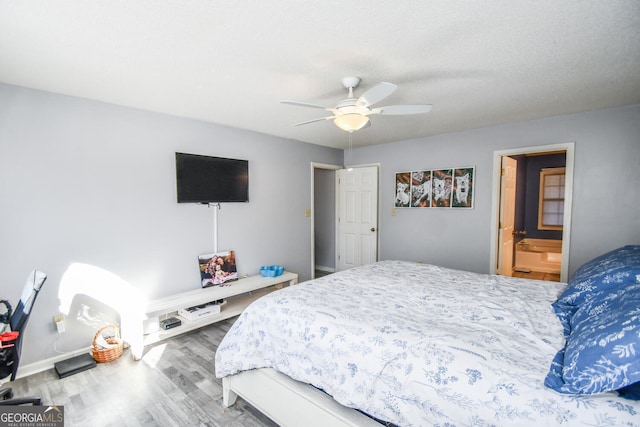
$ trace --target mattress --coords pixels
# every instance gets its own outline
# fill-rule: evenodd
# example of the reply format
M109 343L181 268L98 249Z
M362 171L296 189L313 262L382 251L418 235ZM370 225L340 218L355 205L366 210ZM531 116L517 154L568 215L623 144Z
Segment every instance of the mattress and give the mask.
M554 356L564 344L563 328L551 307L567 284L486 275L403 261L382 261L377 263L348 270L277 291L258 300L245 310L226 335L216 352L215 375L222 377L257 368L271 367L296 380L308 383L326 392L342 405L360 410L375 418L401 426L434 425L640 425L640 402L620 398L615 392L590 396L562 395L544 386L544 381Z

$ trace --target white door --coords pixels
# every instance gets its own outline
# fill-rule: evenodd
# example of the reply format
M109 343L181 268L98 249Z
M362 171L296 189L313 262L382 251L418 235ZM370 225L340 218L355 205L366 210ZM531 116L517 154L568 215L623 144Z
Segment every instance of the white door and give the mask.
M501 185L501 196L499 226L499 240L500 244L497 273L506 276L512 276L513 271L514 241L513 235L515 218L516 186L517 160L503 155L502 160Z
M378 233L378 167L363 167L361 168L340 169L336 175L338 191L338 214L337 233L338 247L336 265L339 271L377 261Z

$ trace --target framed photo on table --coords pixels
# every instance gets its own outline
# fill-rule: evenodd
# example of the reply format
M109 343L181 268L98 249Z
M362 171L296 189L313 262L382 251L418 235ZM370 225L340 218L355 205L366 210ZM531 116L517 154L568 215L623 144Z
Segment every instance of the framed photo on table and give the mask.
M234 251L228 251L202 255L198 257L202 288L218 285L224 285L236 280L238 280L238 276L236 264L236 260Z

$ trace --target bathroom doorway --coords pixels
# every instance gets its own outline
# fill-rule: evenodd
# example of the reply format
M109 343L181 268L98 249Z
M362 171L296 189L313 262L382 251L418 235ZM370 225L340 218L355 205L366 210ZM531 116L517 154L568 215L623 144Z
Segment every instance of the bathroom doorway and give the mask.
M492 273L509 276L560 281L566 282L568 278L569 241L571 220L571 207L573 175L574 143L567 143L499 151L494 152L494 168L491 251L490 260ZM547 175L554 176L548 180L547 186L540 192L540 184ZM561 192L563 197L556 196Z

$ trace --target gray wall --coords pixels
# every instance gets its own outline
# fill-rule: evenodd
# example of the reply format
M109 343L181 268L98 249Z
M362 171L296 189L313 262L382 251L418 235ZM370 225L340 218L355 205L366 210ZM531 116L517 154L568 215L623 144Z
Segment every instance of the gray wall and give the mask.
M223 205L218 217L218 250L235 249L240 274L257 274L261 264L280 264L300 275L302 280L310 278L310 219L303 214L311 205L310 162L342 164L343 151L205 123L0 84L0 296L17 302L28 272L35 268L45 271L49 277L37 302L26 333L22 364L28 364L91 345L97 316L102 314L96 302L83 301L74 305L74 312L67 317L67 332L59 337L54 331L52 317L59 312L59 291L61 278L70 266L77 263L89 264L117 275L139 292L151 298L199 288L197 256L213 251L213 209L201 205L176 203L174 151L249 159L250 203ZM101 286L89 276L83 286L92 287ZM129 295L116 295L123 300L131 299Z
M575 163L569 275L583 263L604 252L626 244L640 244L640 168L640 105L631 106L491 127L470 131L375 146L353 149L354 164L381 163L380 259L395 259L416 260L479 272L489 272L489 261L491 229L493 151L560 143L575 142ZM474 209L397 209L397 215L392 217L395 173L400 171L455 167L476 165Z

